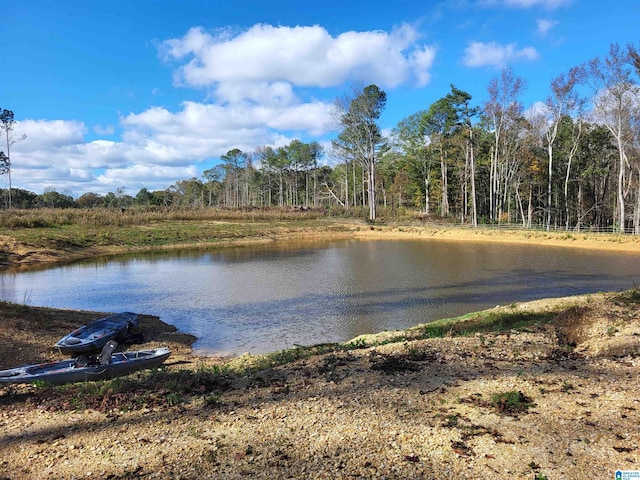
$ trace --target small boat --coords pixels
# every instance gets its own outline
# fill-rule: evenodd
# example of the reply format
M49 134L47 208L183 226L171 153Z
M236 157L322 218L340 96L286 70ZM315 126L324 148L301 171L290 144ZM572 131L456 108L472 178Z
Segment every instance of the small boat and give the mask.
M50 384L60 384L109 379L130 374L136 371L157 367L165 361L171 354L171 350L165 347L155 349L112 353L117 343L113 341L106 345L100 356L81 356L77 358L54 362L26 366L0 371L0 384L31 383L41 381Z
M120 313L101 318L89 324L85 325L75 330L56 342L55 347L59 349L61 353L73 355L78 354L94 352L102 349L110 340L119 338L126 334L134 327L138 325L138 315L129 311Z

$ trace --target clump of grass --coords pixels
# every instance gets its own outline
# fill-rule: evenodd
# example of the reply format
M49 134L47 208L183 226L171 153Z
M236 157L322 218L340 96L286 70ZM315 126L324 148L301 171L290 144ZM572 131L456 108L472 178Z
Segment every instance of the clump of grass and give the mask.
M184 399L177 393L175 392L171 392L166 395L166 400L168 405L170 406L174 406L183 403Z
M517 311L512 308L511 311L499 312L486 312L474 313L472 315L437 321L421 326L423 338L438 338L448 336L469 336L477 333L506 331L514 329L522 329L534 325L540 325L552 321L556 314L555 312L527 312Z
M460 403L469 403L481 407L493 409L500 414L515 416L525 412L530 408L534 406L532 399L521 392L516 390L494 393L488 401L483 398L479 393L470 395L459 399Z
M528 397L520 391L513 390L494 394L491 398L491 405L498 413L510 415L516 415L525 412L534 405L531 398Z
M366 341L365 338L360 337L344 345L344 348L350 350L354 350L366 348L368 346Z
M611 298L611 301L616 304L625 306L628 305L633 305L640 304L640 287L635 287L635 288L620 292L615 295Z
M575 387L570 383L566 381L564 381L561 387L561 391L565 393L575 389Z

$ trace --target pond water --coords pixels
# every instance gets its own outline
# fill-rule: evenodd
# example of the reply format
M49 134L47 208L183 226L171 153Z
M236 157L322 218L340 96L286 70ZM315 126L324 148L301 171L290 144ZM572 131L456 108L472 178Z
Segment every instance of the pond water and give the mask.
M542 298L632 288L640 279L640 255L560 248L433 241L389 241L346 240L309 242L281 242L270 245L104 259L36 270L0 271L0 299L33 305L109 312L130 311L158 315L166 322L198 337L195 347L198 353L227 355L269 352L300 345L349 340L360 334L396 329L505 304Z

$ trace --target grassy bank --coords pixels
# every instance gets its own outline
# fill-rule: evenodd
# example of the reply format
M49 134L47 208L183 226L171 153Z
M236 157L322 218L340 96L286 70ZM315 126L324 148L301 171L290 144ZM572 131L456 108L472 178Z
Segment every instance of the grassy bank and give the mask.
M402 223L381 221L372 226L360 218L328 216L326 211L283 209L237 211L210 209L135 209L122 211L110 209L70 209L62 210L42 209L4 211L0 217L0 265L19 265L66 261L102 255L180 248L205 248L297 238L311 238L410 239L495 243L513 243L598 249L640 253L640 236L634 235L533 231L512 227L486 227L472 228L453 225L440 225L425 223L407 216Z
M171 248L202 248L251 242L267 242L286 237L347 234L352 230L343 220L325 217L322 212L287 210L273 210L233 211L209 209L191 210L146 211L142 210L121 211L107 210L51 210L37 210L13 211L3 214L0 218L2 225L0 240L0 262L11 265L52 261L63 261L103 254L127 253L143 250L159 250Z

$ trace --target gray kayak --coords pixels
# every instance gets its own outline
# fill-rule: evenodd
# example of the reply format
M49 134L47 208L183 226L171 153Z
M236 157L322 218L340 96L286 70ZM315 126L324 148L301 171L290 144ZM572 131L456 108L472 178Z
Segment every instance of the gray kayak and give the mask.
M111 353L108 345L99 357L90 357L82 356L77 358L54 362L26 366L0 371L0 384L30 383L40 381L50 384L60 384L109 379L130 374L136 371L157 367L163 363L170 355L171 351L165 347L147 350Z
M120 313L101 318L89 324L80 327L59 340L55 346L61 353L74 355L99 351L106 345L108 341L120 338L138 325L138 315L129 311Z

